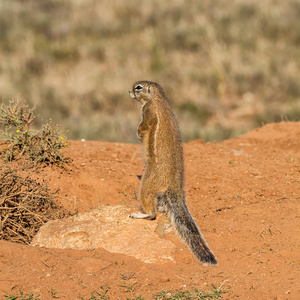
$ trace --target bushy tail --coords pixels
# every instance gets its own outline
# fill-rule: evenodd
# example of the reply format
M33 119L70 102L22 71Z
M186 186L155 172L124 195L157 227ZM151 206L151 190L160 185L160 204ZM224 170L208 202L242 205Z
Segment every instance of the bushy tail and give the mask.
M173 193L167 192L166 198L166 203L167 213L172 224L175 228L177 233L186 246L188 247L197 260L205 266L210 265L218 265L217 261L214 255L210 249L191 215L188 209L184 200L175 198L179 196L177 196Z

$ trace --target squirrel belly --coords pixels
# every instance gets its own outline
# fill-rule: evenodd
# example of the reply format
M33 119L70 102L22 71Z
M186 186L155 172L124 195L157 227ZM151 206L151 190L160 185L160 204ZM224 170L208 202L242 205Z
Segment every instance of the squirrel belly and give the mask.
M152 220L156 218L157 212L165 212L170 220L174 229L182 241L188 248L197 260L204 265L217 265L217 260L207 244L189 211L186 205L183 187L184 177L182 148L180 135L177 123L174 115L162 88L156 82L140 81L135 83L130 91L130 97L142 103L142 109L141 120L137 129L137 135L143 144L145 165L138 193L138 199L141 205L143 213L137 213L130 215L131 218Z

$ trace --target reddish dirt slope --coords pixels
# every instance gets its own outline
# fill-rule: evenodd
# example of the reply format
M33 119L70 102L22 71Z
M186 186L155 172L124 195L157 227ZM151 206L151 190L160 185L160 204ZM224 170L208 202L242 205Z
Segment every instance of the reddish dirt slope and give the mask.
M111 299L119 299L134 298L141 294L146 299L153 299L152 294L164 290L191 290L197 289L212 290L211 285L229 290L222 296L226 299L299 299L299 235L300 167L300 123L286 122L276 124L270 124L239 137L219 143L202 143L199 139L183 145L186 171L186 181L185 185L188 204L191 212L210 246L218 258L220 266L215 268L198 265L192 256L173 233L165 236L177 245L176 263L162 264L147 264L128 256L110 253L101 249L88 251L60 250L31 247L0 241L0 299L4 298L2 290L17 295L20 288L24 293L40 294L42 299L51 299L51 291L57 292L56 297L62 299L88 299L93 291L103 292L105 285L109 287L106 295ZM133 195L139 183L138 175L142 174L143 167L140 145L99 142L71 141L64 153L74 160L69 170L46 170L50 175L52 185L60 188L61 195L69 197L62 204L85 212L100 205L110 205L121 204L131 207L134 212L138 209L138 203L127 195ZM126 292L129 286L134 284L134 291Z

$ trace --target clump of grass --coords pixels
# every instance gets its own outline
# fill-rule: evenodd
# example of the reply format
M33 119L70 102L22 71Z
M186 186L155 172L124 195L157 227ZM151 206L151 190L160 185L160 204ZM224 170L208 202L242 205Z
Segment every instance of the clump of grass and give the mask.
M102 287L103 292L96 291L92 293L91 294L90 298L87 299L83 297L78 297L82 300L109 300L110 298L106 295L108 291L108 289L109 289L107 285L104 287Z
M28 105L25 100L18 98L15 100L10 101L8 105L2 104L0 110L0 124L5 128L0 131L0 135L7 145L0 153L4 161L11 161L20 158L24 156L29 159L35 162L42 162L59 165L68 161L61 153L60 149L67 146L65 133L58 125L54 125L51 120L46 122L40 130L33 130L32 127L33 122L36 117L34 114L35 107L31 108Z

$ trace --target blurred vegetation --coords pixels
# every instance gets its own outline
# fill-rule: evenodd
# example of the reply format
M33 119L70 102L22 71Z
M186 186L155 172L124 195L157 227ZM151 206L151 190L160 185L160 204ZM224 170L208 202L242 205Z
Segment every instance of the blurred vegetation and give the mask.
M184 141L197 138L208 140L220 140L240 134L264 123L285 120L300 120L300 0L268 0L264 1L234 0L230 2L221 0L210 1L158 0L149 1L141 0L118 1L72 0L0 0L0 97L5 103L19 95L33 105L37 105L39 114L60 124L69 131L69 139L88 139L124 142L137 142L135 132L139 117L140 106L129 98L128 91L134 81L143 79L156 81L161 84L175 110Z

